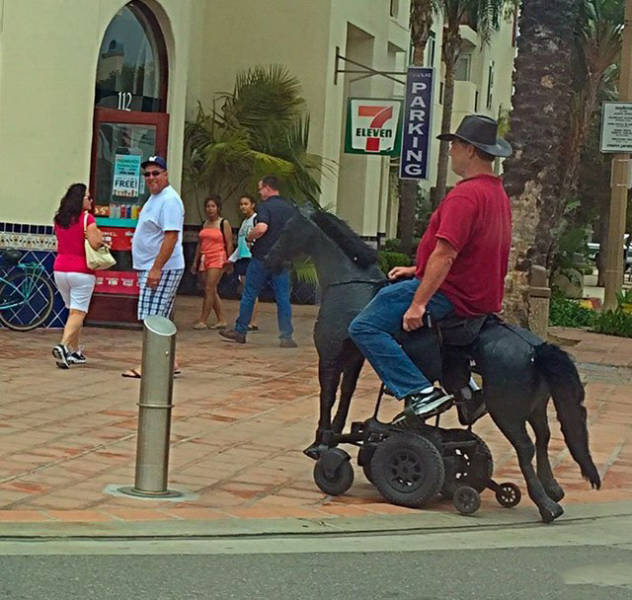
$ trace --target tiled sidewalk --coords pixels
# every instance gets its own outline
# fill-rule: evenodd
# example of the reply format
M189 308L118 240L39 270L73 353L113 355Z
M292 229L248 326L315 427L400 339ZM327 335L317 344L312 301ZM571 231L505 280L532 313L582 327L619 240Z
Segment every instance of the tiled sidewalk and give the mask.
M262 304L261 331L250 335L245 346L222 341L215 331L194 331L189 328L198 311L198 298L178 299L178 353L184 373L175 384L169 486L197 494L194 501L174 502L115 497L104 492L105 486L133 484L139 381L121 378L121 371L138 363L142 336L136 331L88 328L84 337L90 364L67 371L56 369L49 350L60 334L52 330L23 333L0 331L0 522L88 521L103 522L203 519L357 516L407 514L415 512L387 504L356 467L356 482L344 497L331 498L318 491L311 477L313 463L300 452L311 441L316 420L318 392L316 357L311 338L315 307L295 307L298 349L279 349L274 305ZM568 348L585 367L592 451L605 482L600 493L588 489L564 444L552 413L551 455L557 475L567 493L565 503L607 502L632 499L632 395L630 391L632 359L632 340L594 335L575 330L557 330L553 333L571 344ZM525 489L512 449L487 417L475 429L491 447L496 464L495 479L514 481ZM352 419L365 419L371 412L378 384L369 367L365 367L352 408ZM490 491L483 494L483 510L500 511ZM398 402L386 400L385 416L398 410ZM428 510L454 511L449 503L435 505ZM452 414L442 424L457 424ZM236 305L229 302L229 314L235 314Z

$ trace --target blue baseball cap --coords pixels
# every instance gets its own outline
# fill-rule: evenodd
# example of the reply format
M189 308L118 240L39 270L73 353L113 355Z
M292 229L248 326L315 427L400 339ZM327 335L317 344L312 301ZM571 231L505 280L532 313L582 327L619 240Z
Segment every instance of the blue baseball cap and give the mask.
M141 163L141 167L144 168L151 164L155 164L165 170L167 170L167 164L164 158L160 156L154 155L155 156L150 156L147 160Z

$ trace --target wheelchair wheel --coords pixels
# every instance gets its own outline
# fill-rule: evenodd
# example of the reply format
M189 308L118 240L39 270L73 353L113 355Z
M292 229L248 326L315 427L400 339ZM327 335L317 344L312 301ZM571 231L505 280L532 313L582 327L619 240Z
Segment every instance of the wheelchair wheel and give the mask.
M314 467L313 475L316 485L325 493L329 495L335 496L343 494L351 487L354 477L353 468L349 461L350 457L347 453L339 449L334 448L323 452L317 461Z
M486 489L487 485L493 474L493 460L491 452L486 443L478 436L470 431L462 429L449 429L443 431L443 442L455 445L444 450L444 457L446 461L446 473L445 482L441 493L446 498L452 498L459 487L468 486L480 493ZM467 444L462 447L457 446L458 442L475 442L475 444Z
M506 508L512 508L519 504L521 497L521 492L519 487L513 483L508 482L500 484L500 488L496 493L496 499L500 505Z
M475 489L469 486L461 486L456 489L453 498L453 503L457 511L463 515L467 515L475 513L480 508L481 500L479 492Z
M378 445L371 461L371 475L375 486L389 503L414 508L419 507L436 495L442 488L444 480L444 469L442 457L436 447L426 439L416 434L403 432L394 434Z

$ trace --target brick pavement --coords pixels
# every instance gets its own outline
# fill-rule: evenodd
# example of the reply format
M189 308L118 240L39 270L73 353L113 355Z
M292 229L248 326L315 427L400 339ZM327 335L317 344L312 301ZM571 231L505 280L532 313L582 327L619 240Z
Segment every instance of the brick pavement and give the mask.
M311 475L313 464L300 451L311 441L316 419L318 388L315 351L310 340L315 307L295 307L298 350L278 348L274 305L262 304L261 331L250 335L245 346L222 341L215 331L194 331L189 328L197 314L197 298L179 298L176 319L179 329L177 348L184 374L175 383L169 486L194 492L197 498L187 503L115 497L103 492L106 485L132 485L134 476L135 438L139 381L121 378L119 372L136 364L140 356L141 336L137 331L88 328L84 335L89 364L66 371L57 369L49 352L60 332L40 330L27 333L0 331L0 454L0 522L125 522L297 517L314 518L412 514L416 511L387 504L356 467L356 480L346 496L331 498L317 490ZM582 331L558 329L554 332L578 359L587 382L587 402L593 455L605 482L599 493L588 489L563 442L553 414L551 452L556 474L568 493L564 503L613 502L632 498L632 394L632 340L590 334ZM525 490L513 451L486 416L474 430L485 439L495 455L495 479L515 481ZM352 408L352 420L369 416L377 390L377 378L365 367ZM491 492L484 492L482 510L499 511ZM386 400L385 416L398 410L398 402ZM433 511L454 511L449 503L429 507ZM457 424L452 414L442 424ZM236 303L229 303L229 314L236 312Z

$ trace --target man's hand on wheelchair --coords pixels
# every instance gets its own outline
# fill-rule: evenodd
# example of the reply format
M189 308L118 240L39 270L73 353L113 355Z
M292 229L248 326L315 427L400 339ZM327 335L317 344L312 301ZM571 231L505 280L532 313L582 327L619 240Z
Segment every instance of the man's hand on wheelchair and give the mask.
M427 308L423 305L416 304L412 303L409 307L403 317L402 327L404 331L409 332L421 328L424 324L423 318Z
M404 278L411 278L415 276L416 268L415 266L396 266L389 271L387 275L388 279L392 281L397 279Z

